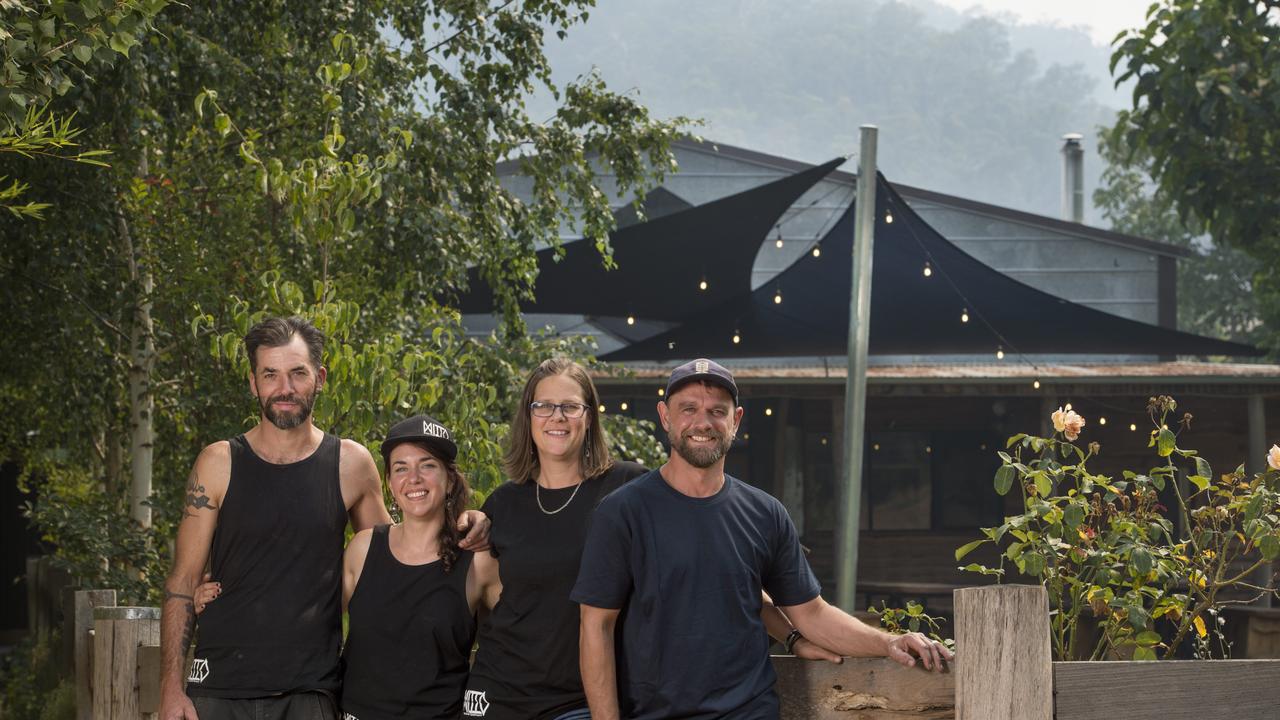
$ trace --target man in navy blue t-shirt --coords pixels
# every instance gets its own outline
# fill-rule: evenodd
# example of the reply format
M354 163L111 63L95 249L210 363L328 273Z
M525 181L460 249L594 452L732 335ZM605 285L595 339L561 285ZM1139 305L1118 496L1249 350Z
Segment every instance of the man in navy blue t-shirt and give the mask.
M795 625L788 649L800 635L841 655L886 656L910 666L919 658L927 669L939 670L950 652L918 633L894 636L868 626L825 602L784 507L772 496L724 474L724 460L742 417L735 380L723 366L701 358L674 369L657 412L674 450L667 463L612 493L595 510L572 600L581 604L581 672L593 720L680 718L731 718L737 720L775 720L780 716L774 674L767 655L769 640L761 620L762 588ZM621 625L615 653L615 627Z

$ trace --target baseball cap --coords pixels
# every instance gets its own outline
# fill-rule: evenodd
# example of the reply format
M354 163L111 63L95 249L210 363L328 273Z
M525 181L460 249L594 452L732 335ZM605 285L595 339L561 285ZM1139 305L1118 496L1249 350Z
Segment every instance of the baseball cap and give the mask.
M400 421L391 426L381 446L381 450L384 460L384 467L389 466L389 459L392 449L399 444L409 441L420 441L439 454L444 459L451 462L457 457L457 447L448 428L430 416L423 414L419 414Z
M738 404L739 394L733 375L723 366L711 360L704 358L699 358L674 368L670 375L665 393L668 398L682 386L693 381L705 381L719 386L727 390L732 396L735 406Z

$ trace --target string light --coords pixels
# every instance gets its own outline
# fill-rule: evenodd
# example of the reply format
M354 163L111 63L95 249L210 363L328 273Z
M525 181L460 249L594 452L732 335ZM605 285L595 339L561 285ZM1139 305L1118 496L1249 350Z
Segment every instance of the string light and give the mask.
M657 395L662 398L665 394L665 389L660 387L657 390Z
M997 348L996 355L997 360L1004 360L1005 354L1001 346Z
M1033 388L1035 389L1039 389L1041 385L1039 380L1037 379L1033 381Z
M1101 425L1105 425L1107 424L1107 420L1105 416L1103 416L1099 418L1099 424Z
M784 240L780 235L776 240L775 245L777 249L782 249L784 245Z
M620 408L623 412L624 411L628 410L628 403L624 402L620 403Z
M822 437L821 440L821 444L825 446L826 445L828 444L828 440L826 437Z
M767 416L772 416L773 413L772 408L767 407L763 413Z
M880 446L878 443L874 443L876 444L873 444L873 449L874 451L878 451L880 450Z
M985 443L981 443L983 444L980 444L980 449L981 451L985 451L987 450L987 446Z
M773 301L776 304L782 304L782 295L780 289L775 291L775 295Z
M820 257L821 253L820 245L815 245L812 250L812 257L816 258Z
M926 454L931 454L932 450L931 446L926 446L925 450Z
M675 342L673 341L669 341L667 345L668 346L668 350L674 350L675 346Z
M735 331L732 337L732 342L735 344L739 344L741 340L739 331Z
M600 413L604 413L606 411L606 407L603 403L599 405L598 410Z
M708 288L708 282L704 276L700 281L699 286L700 291L706 291Z
M887 210L885 216L885 220L886 224L893 224L894 220L892 212Z
M1130 431L1135 431L1138 429L1137 428L1136 424L1132 423L1131 423L1129 427Z
M962 310L962 313L960 318L962 323L969 323L969 315L966 308Z
M930 263L926 261L923 268L923 277L930 277L933 273Z
M742 438L744 441L749 440L749 433L744 433L742 437Z
M626 319L627 324L630 325L634 325L635 323L635 317L631 315L628 315Z

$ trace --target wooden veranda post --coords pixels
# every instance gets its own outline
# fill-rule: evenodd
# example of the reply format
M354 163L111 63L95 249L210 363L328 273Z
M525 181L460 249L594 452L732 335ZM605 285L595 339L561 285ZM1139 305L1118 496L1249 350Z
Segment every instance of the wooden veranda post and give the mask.
M138 651L140 645L158 645L160 636L160 609L151 607L99 607L94 610L93 716L97 720L126 720L142 717L139 695Z
M876 161L878 128L873 125L862 125L855 211L855 234L853 247L849 329L848 334L848 366L845 395L843 455L843 501L839 518L839 538L836 546L837 570L837 605L848 612L855 612L862 469L864 451L867 356L868 352L873 249L876 218Z
M1053 664L1051 651L1048 597L1044 587L1037 585L995 585L954 590L954 603L957 653L956 672L956 720L1053 720Z
M97 608L116 606L116 590L74 590L64 611L65 641L71 656L76 690L76 720L91 720L93 716L92 682L94 645L94 613Z

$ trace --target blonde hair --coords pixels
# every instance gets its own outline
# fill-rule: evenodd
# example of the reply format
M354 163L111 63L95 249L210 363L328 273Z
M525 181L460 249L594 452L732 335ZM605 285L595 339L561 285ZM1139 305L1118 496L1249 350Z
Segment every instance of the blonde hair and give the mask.
M613 463L610 455L606 436L597 411L599 399L595 386L586 370L579 364L566 358L552 358L542 362L528 375L520 402L513 416L503 466L508 478L514 482L521 483L534 479L538 474L540 467L531 429L530 408L538 383L549 377L563 375L577 383L581 389L586 406L587 436L583 444L580 465L584 479L598 476L611 468Z

